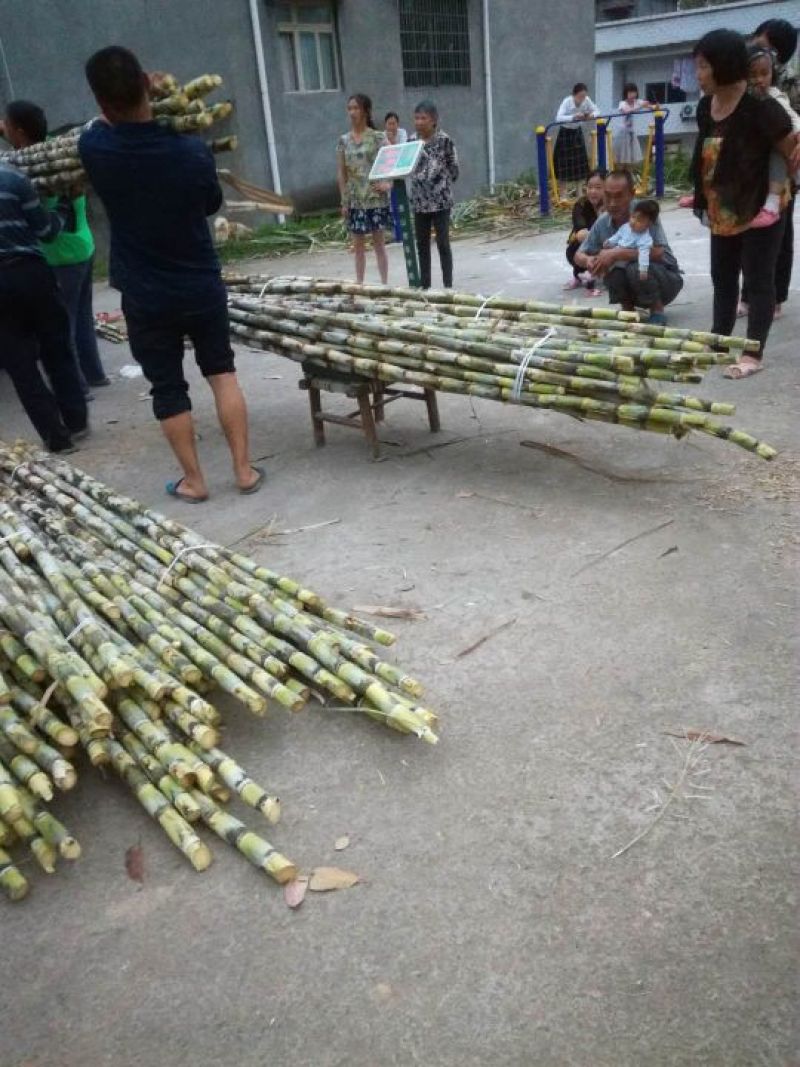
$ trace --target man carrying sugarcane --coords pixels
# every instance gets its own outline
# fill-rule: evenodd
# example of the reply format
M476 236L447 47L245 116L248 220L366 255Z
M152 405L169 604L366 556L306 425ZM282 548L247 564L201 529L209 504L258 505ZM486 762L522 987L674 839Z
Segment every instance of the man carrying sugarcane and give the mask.
M89 433L87 407L71 346L69 319L52 270L45 261L40 242L51 242L63 229L74 230L75 220L70 196L61 197L53 211L45 211L29 179L13 167L0 163L0 368L7 371L28 416L47 447L54 452L74 451L74 443ZM51 388L42 377L39 362L44 366Z
M112 284L121 291L131 351L150 383L154 412L181 467L182 477L165 485L168 494L192 504L208 500L208 490L198 457L188 386L183 374L184 337L191 339L197 363L213 392L217 413L231 452L235 480L240 493L250 494L261 488L265 471L250 464L246 405L236 376L229 336L226 293L206 218L220 208L222 197L212 153L199 138L173 132L154 121L148 93L149 79L133 52L112 45L93 54L86 64L86 77L104 116L85 129L77 148L90 181L106 208L111 228L110 275Z
M683 279L676 259L670 248L660 220L653 222L649 229L652 244L648 271L644 274L639 270L637 249L629 247L605 247L607 241L630 220L635 203L634 198L635 189L633 177L627 169L609 172L604 183L605 210L596 221L575 256L575 263L590 271L593 276L603 280L608 290L610 304L619 303L625 311L638 307L650 310L650 322L659 325L667 324L663 308L674 300L683 287Z

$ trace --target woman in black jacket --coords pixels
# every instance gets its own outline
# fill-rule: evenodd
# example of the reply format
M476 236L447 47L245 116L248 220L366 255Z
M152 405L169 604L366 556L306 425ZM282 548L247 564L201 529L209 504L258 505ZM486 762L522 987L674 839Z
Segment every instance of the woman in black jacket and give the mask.
M757 230L749 227L763 203L769 186L769 153L775 147L791 161L798 145L787 112L771 98L757 99L747 92L748 57L744 38L730 30L716 30L704 35L694 50L698 82L704 95L697 108L698 135L692 162L695 213L711 228L711 274L714 290L712 331L729 336L734 330L739 289L739 273L743 273L750 298L747 335L759 342L759 352L744 354L738 363L728 368L726 376L737 379L748 377L761 369L764 347L772 322L775 305L775 266L786 222L785 210L776 224ZM788 202L788 184L782 209Z

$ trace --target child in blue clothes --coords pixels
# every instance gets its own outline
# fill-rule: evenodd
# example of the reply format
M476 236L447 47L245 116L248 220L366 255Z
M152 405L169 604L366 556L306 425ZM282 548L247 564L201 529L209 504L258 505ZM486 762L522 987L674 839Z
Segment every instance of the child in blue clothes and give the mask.
M650 199L642 199L635 202L632 208L629 222L624 224L604 243L604 247L620 247L628 249L636 249L638 253L639 276L642 281L647 281L649 276L650 252L653 245L653 239L649 229L658 221L660 209L657 201ZM664 308L663 303L657 302L651 306L651 321L659 321L663 318Z

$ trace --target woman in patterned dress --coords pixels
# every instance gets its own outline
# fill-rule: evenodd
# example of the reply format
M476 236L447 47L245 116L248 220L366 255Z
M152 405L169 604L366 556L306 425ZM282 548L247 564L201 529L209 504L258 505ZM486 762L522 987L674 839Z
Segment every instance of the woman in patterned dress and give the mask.
M348 99L347 108L351 130L340 137L337 147L337 176L341 199L342 216L353 239L357 282L363 285L366 265L366 236L371 235L381 282L386 284L388 277L388 262L383 231L391 226L388 196L390 184L370 182L369 174L378 152L385 142L383 132L375 129L372 122L371 101L367 95L358 93Z
M411 180L411 198L414 215L414 224L422 289L431 288L431 233L435 231L444 288L453 288L453 261L450 243L450 216L454 201L453 186L459 175L458 155L452 139L438 125L438 111L433 101L425 100L417 105L414 115L415 135L412 139L425 142L419 162Z

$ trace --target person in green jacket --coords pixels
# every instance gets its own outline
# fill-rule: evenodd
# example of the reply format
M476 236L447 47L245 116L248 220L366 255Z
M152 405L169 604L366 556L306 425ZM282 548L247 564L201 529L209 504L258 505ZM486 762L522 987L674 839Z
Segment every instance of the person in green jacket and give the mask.
M90 389L111 384L100 358L95 332L92 302L92 281L95 244L87 219L85 194L73 199L76 224L74 232L63 232L49 244L41 246L46 260L54 271L68 312L72 343L84 392L88 394ZM6 139L17 149L44 141L47 135L47 119L42 107L27 101L17 100L8 104L3 125ZM46 206L50 210L57 202L57 197L47 199Z

